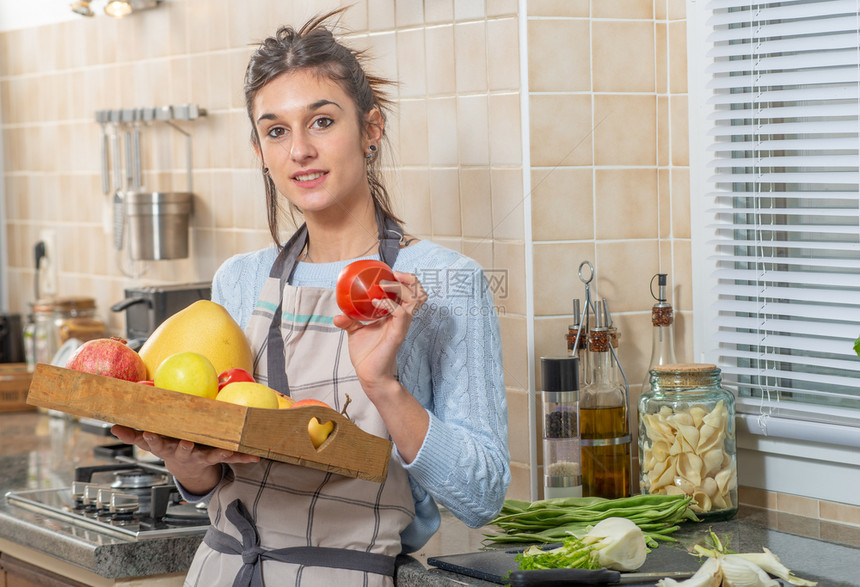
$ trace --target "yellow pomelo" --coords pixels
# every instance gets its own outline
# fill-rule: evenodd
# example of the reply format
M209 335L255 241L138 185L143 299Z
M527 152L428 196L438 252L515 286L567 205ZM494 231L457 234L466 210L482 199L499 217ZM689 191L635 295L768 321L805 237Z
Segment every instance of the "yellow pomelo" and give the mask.
M222 305L206 300L199 300L173 315L163 322L147 340L138 353L146 365L149 379L153 378L156 370L163 360L172 355L181 352L195 352L203 355L210 361L218 374L230 368L238 367L253 373L253 361L250 348L243 331Z
M214 399L218 400L250 407L277 409L279 407L278 396L279 394L274 390L262 384L254 382L235 382L225 385Z

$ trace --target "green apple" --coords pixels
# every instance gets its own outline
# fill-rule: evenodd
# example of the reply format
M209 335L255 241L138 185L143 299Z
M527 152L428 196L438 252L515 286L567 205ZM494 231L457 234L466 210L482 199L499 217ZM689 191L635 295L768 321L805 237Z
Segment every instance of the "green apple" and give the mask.
M243 381L239 381L226 384L216 396L216 400L232 403L249 407L276 409L279 407L278 394L276 391L260 383Z
M217 396L219 387L218 374L209 359L201 354L193 352L179 352L168 357L162 361L155 372L154 383L156 387L213 399Z

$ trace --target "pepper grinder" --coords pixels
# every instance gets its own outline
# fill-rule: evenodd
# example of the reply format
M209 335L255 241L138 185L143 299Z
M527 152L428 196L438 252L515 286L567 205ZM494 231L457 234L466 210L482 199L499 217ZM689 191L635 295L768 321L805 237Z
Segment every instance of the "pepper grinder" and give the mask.
M579 375L579 358L573 355L563 357L541 357L541 369L543 389L542 400L544 421L543 440L544 484L544 498L571 497L582 497L581 458L578 417Z

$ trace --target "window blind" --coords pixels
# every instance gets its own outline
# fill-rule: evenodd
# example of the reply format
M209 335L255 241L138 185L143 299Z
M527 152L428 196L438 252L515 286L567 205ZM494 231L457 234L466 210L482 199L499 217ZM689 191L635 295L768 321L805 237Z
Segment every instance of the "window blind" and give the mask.
M802 405L860 409L860 361L852 346L860 331L860 0L814 0L758 2L747 0L711 0L706 6L708 38L706 47L708 176L705 210L709 220L707 245L715 302L712 340L725 383L739 390L739 412L788 407L795 418L822 418L828 410L798 409Z

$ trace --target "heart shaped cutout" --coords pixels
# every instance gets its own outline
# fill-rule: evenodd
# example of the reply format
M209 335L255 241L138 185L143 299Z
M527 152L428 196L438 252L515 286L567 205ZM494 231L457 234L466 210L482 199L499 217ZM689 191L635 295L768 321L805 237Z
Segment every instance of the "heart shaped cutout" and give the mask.
M335 429L336 426L334 421L328 421L322 424L317 417L311 417L308 422L308 433L311 441L315 449L319 449L330 436Z

